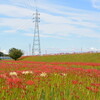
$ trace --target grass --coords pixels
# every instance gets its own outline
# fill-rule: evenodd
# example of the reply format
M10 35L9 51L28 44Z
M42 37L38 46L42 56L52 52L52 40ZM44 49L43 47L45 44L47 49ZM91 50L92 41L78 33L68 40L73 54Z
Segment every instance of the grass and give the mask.
M53 55L39 56L29 56L23 57L19 60L28 61L43 62L89 62L96 63L100 63L100 53L84 53L80 54L72 54L58 55Z

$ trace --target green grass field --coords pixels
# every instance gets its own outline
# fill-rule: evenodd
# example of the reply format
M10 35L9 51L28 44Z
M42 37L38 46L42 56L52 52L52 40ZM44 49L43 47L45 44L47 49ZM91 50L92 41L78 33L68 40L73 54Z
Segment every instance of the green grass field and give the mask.
M42 62L89 62L96 63L100 63L100 53L85 53L81 54L73 54L59 55L53 55L39 56L31 56L27 57L29 56L23 57L19 60L27 61L31 61Z

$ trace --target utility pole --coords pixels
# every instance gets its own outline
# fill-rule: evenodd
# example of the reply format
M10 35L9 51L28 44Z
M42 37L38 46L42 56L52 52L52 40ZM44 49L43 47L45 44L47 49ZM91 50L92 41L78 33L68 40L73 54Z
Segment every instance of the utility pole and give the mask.
M83 50L81 47L81 52L82 54Z
M47 50L45 50L45 54L47 55Z
M31 44L29 44L29 55L31 55Z
M36 5L35 9L35 13L33 14L34 16L33 20L34 18L34 21L33 21L35 25L34 28L34 33L33 44L32 51L32 55L41 55L40 41L39 30L39 25L40 19L39 21L40 17L39 18L40 15L37 8L36 0L35 1L35 7Z

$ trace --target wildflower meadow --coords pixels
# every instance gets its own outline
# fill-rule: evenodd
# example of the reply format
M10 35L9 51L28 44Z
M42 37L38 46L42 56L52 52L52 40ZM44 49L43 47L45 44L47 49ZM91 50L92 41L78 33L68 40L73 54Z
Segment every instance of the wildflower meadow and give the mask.
M27 61L23 61L1 60L0 63L0 100L100 100L100 63L92 63L68 62L39 62Z

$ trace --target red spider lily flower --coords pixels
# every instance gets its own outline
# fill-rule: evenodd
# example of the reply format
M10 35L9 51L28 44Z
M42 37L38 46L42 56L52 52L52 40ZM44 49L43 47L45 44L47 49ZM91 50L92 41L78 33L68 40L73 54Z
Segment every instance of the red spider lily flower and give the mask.
M81 97L76 95L74 96L78 99Z
M73 80L72 83L73 84L78 84L78 81L77 80Z
M13 78L9 78L6 80L10 83L16 83L14 84L19 83L23 82L22 81L21 79L17 78L11 79Z
M39 81L41 78L39 77L35 77L34 79Z
M12 88L14 87L21 88L22 86L22 80L18 78L13 78L15 79L9 78L7 79L7 83L11 89Z
M43 71L38 70L34 70L34 73L38 75Z
M2 74L1 73L0 78L2 78L6 79L7 77L7 75L6 74Z
M98 88L95 88L91 90L96 93L100 91L99 90Z
M99 92L98 88L86 87L87 89L91 91L96 93Z
M31 80L29 80L25 83L28 85L33 85L35 83Z
M92 87L86 87L86 89L91 90L92 90Z
M79 84L83 84L83 82L79 82Z
M100 84L92 83L90 84L93 86L100 87Z
M9 88L5 86L6 87L2 87L3 91L4 90L10 89Z

